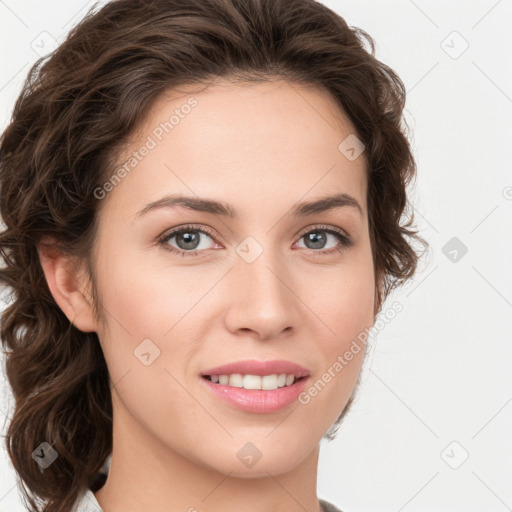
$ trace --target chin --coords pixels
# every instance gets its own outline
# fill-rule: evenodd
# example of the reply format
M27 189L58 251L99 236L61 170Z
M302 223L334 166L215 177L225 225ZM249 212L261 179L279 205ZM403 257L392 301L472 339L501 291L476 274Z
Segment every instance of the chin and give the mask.
M290 472L310 455L313 448L318 446L318 442L304 439L303 436L295 438L287 437L286 443L283 437L274 432L269 436L270 429L266 429L258 435L245 436L242 442L240 436L210 454L213 458L210 464L205 460L206 465L218 472L224 473L236 478L268 478L269 473L274 476ZM310 451L306 448L311 445Z

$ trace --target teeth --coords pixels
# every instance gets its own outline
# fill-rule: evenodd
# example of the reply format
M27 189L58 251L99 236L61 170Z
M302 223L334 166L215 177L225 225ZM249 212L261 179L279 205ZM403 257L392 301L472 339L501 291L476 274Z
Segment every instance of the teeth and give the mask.
M209 376L212 382L235 387L242 387L246 389L251 389L274 390L283 387L292 385L295 381L295 376L291 374L288 375L284 373L264 376L235 374L227 375L215 375Z

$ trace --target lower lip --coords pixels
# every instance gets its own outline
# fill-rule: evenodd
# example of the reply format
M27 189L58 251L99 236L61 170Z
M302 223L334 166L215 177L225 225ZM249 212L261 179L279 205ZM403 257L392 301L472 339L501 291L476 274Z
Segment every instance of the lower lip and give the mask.
M298 395L304 390L308 376L299 380L292 385L272 390L253 390L214 383L207 379L200 377L207 389L223 400L244 411L259 413L270 413L278 411L290 405L297 400Z

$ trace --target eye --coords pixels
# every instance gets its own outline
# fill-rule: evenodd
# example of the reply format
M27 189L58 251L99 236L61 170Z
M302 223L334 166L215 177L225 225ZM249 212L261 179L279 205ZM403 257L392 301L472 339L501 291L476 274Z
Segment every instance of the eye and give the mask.
M164 249L170 252L183 256L195 256L199 252L195 249L203 250L209 248L207 247L201 246L201 238L207 237L213 240L213 235L211 231L205 227L199 228L192 225L188 225L164 234L164 236L158 240L158 244L163 246ZM169 244L170 241L175 238L176 240L177 248Z
M209 248L207 242L202 245L202 238L208 238L211 240L215 240L213 233L209 228L192 225L186 225L166 233L158 239L158 244L162 246L165 250L180 256L198 256L200 253ZM342 253L345 249L354 245L352 239L347 236L341 229L327 226L316 226L301 234L300 240L305 239L306 248L311 255L318 256L326 255L337 252ZM339 242L329 249L323 249L330 238ZM169 244L174 239L178 247Z
M329 254L336 252L343 253L345 249L354 245L352 239L347 236L343 231L337 228L326 226L316 226L300 236L300 240L304 239L306 247L315 256ZM332 248L325 249L324 248L330 238L338 240L338 244L335 244ZM318 249L323 249L319 251Z

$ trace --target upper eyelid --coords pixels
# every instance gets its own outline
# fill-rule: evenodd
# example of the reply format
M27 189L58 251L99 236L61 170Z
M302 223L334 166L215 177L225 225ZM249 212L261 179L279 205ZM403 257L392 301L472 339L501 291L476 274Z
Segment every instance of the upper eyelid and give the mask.
M212 237L215 236L212 229L207 227L202 226L188 225L183 225L185 226L180 226L166 230L163 234L158 237L158 240L164 240L172 237L181 232L192 231L199 231Z
M298 232L296 236L303 236L311 231L318 230L324 230L328 231L331 230L337 233L346 237L347 238L351 238L347 231L337 226L322 224L316 224L318 225L313 225L306 228Z

